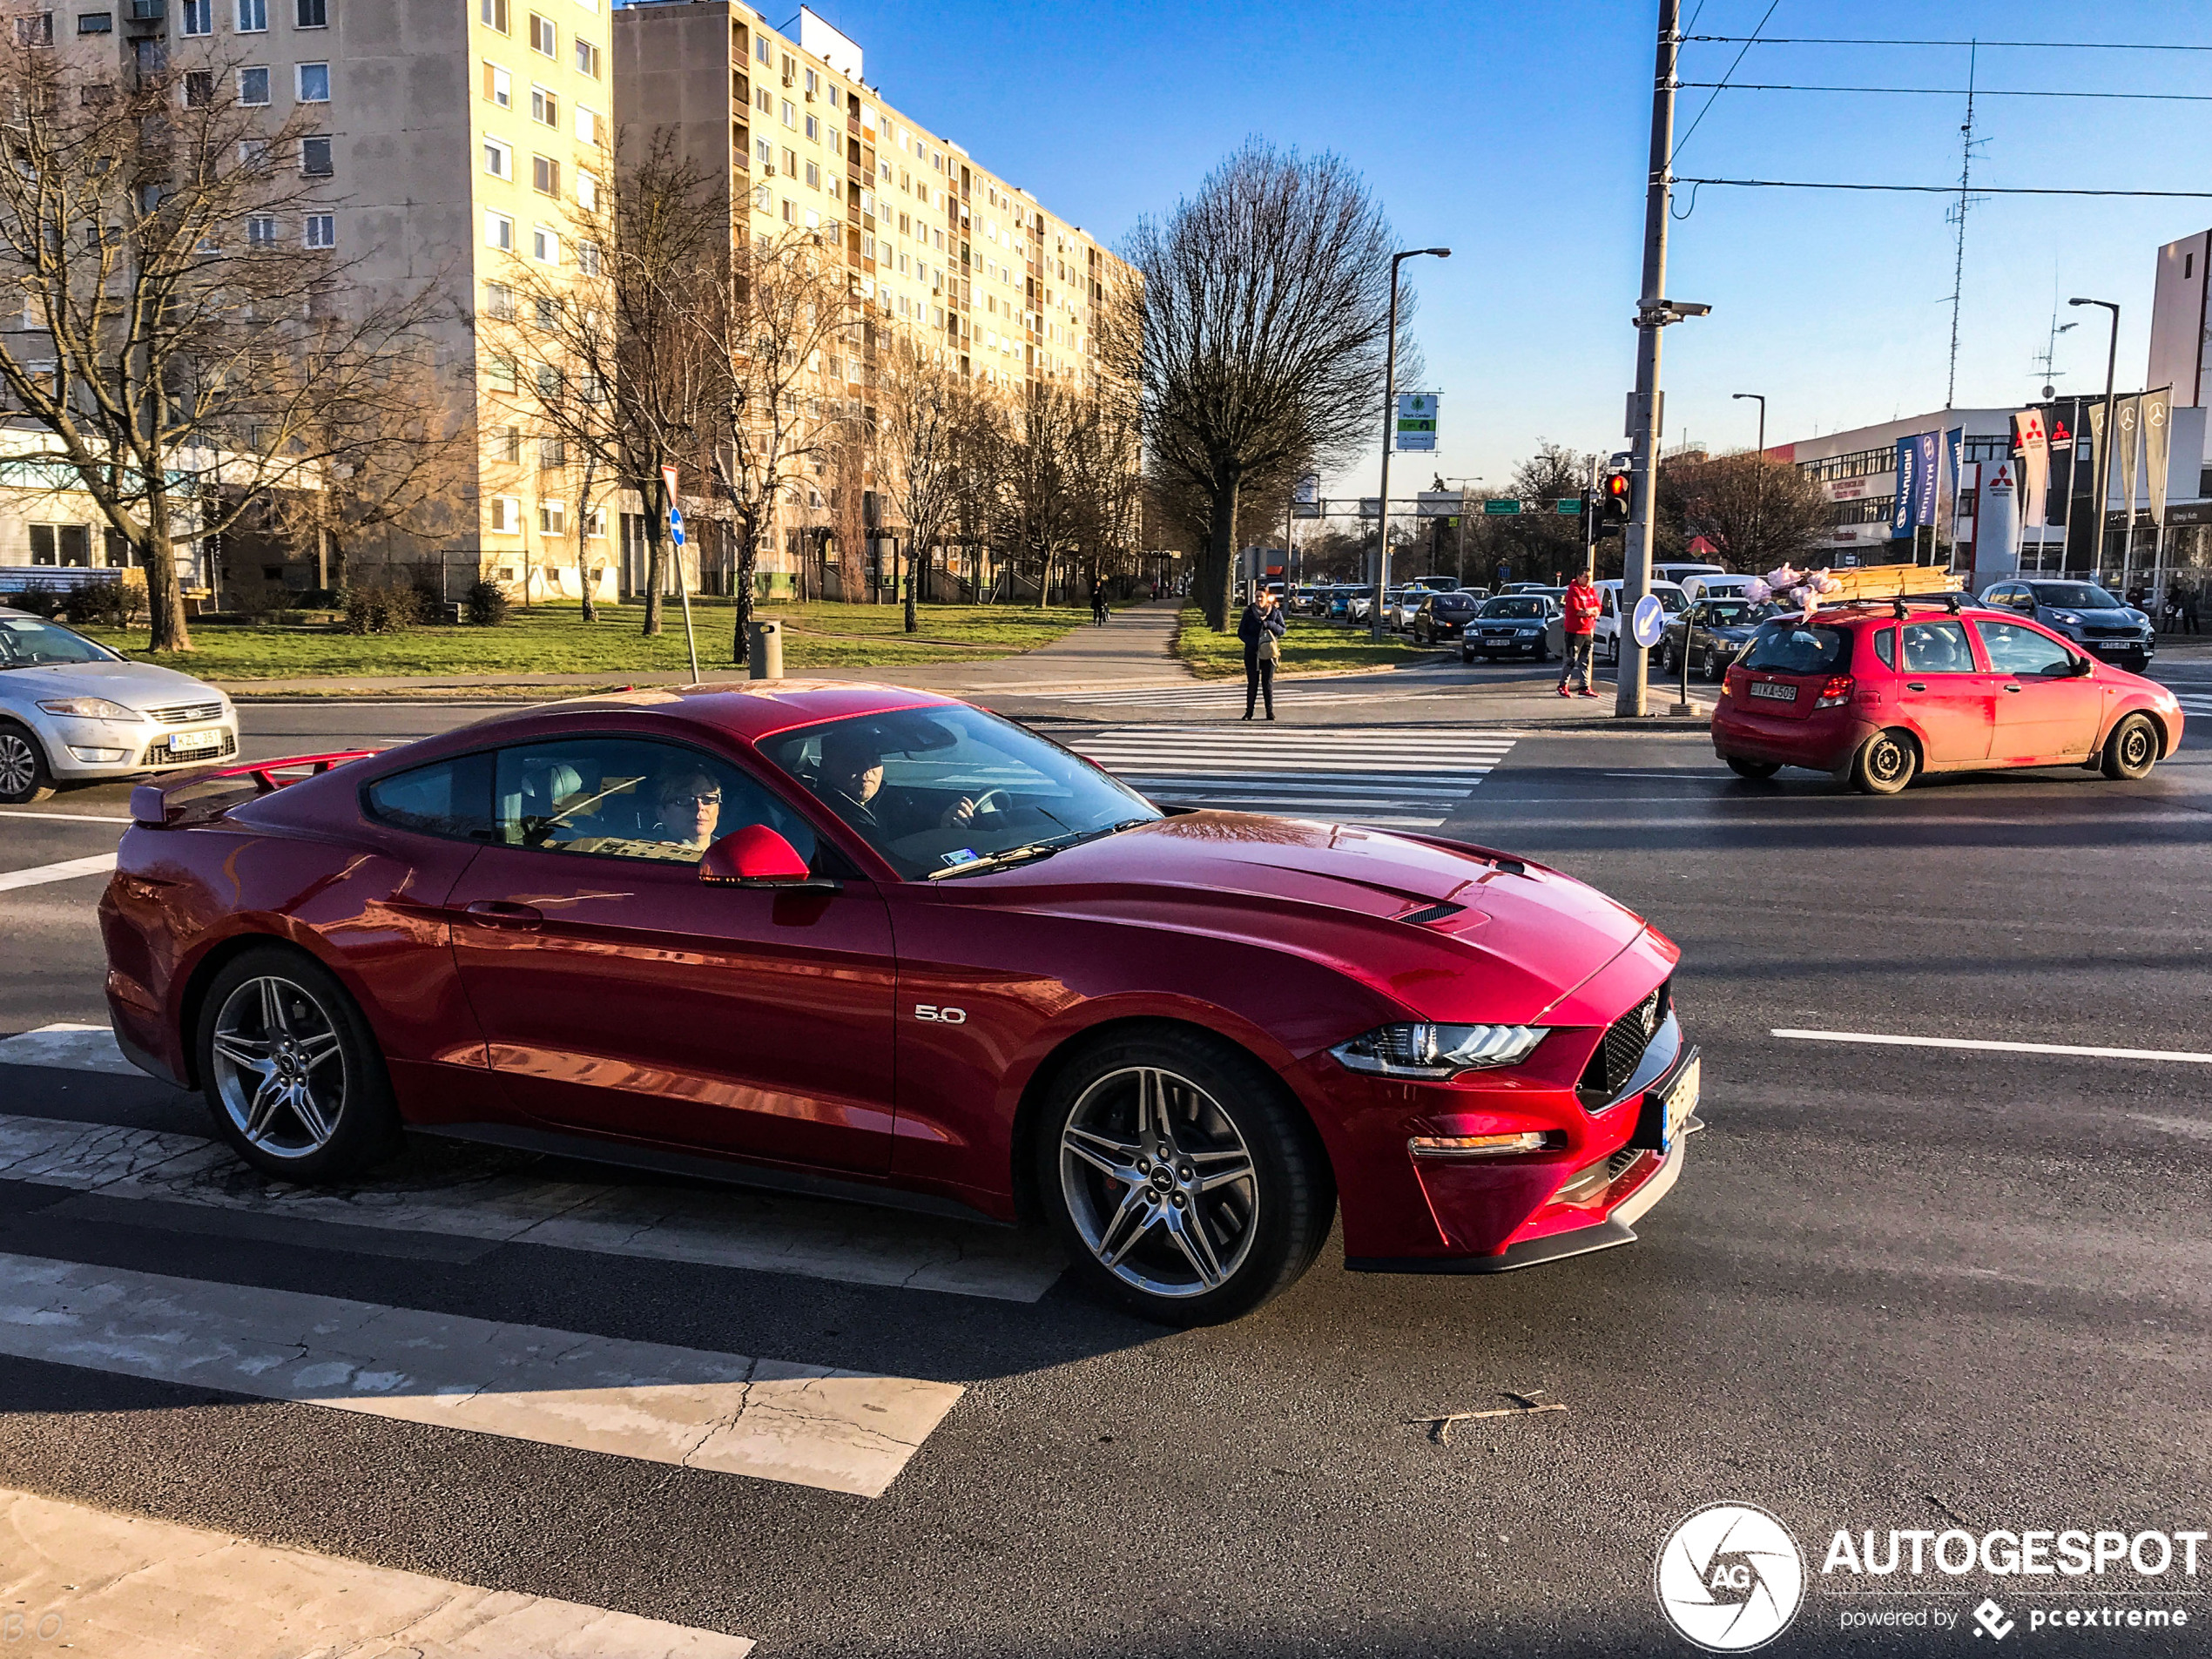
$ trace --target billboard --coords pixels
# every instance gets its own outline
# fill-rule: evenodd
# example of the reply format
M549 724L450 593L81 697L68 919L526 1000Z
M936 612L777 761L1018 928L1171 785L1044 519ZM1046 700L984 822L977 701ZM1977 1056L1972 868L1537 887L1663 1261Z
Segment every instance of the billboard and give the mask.
M1394 448L1402 451L1432 451L1435 448L1438 398L1436 394L1412 393L1398 395L1394 419Z

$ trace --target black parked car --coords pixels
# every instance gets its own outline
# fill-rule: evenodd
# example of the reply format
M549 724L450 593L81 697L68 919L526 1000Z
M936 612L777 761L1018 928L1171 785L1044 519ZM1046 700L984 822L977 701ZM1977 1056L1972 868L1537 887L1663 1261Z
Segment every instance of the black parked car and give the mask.
M1427 593L1413 615L1411 631L1417 644L1426 647L1460 637L1467 623L1476 615L1481 602L1474 593L1453 590Z
M1764 620L1784 613L1779 605L1731 597L1693 600L1683 612L1669 619L1662 648L1661 675L1670 678L1679 677L1685 651L1693 671L1711 683L1723 679L1727 666Z
M1536 594L1504 595L1486 601L1462 632L1461 661L1470 663L1479 656L1491 661L1502 655L1527 654L1541 664L1550 658L1549 630L1560 610L1548 597Z

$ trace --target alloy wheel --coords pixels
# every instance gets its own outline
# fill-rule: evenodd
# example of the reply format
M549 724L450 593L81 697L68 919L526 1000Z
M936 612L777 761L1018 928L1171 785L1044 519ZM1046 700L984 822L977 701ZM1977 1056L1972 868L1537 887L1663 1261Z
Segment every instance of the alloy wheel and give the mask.
M1129 1286L1149 1295L1171 1298L1198 1297L1218 1289L1237 1274L1251 1250L1258 1218L1259 1191L1254 1159L1240 1132L1211 1095L1189 1079L1161 1068L1131 1067L1110 1072L1088 1087L1068 1116L1061 1137L1059 1168L1063 1196L1078 1235L1100 1264Z
M337 1132L345 1105L348 1081L341 1038L329 1013L312 994L288 979L265 975L243 981L227 996L213 1024L211 1069L221 1104L240 1135L257 1150L279 1158L302 1158L322 1150Z
M15 731L0 732L0 797L12 798L20 795L27 795L36 784L40 758L28 738Z

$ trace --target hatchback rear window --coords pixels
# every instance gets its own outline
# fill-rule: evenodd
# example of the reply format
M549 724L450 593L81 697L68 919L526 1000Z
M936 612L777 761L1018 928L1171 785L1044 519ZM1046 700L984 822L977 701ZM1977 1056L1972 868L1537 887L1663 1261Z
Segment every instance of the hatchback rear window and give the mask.
M1745 668L1781 673L1808 674L1836 673L1846 668L1850 659L1850 635L1843 630L1790 620L1775 620L1762 625L1739 664Z

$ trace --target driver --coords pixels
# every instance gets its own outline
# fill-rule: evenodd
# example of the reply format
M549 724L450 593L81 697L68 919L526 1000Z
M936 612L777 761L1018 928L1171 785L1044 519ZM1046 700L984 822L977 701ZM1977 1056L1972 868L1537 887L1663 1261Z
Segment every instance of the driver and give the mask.
M682 765L663 774L657 784L655 799L657 819L650 838L679 847L685 853L701 854L715 838L722 806L722 786L701 767Z
M877 735L865 726L846 726L826 733L822 741L820 786L825 801L853 826L894 837L912 833L917 825L895 820L912 818L893 799L881 795L885 765ZM966 826L978 815L978 800L965 796L949 805L935 821L940 827Z

